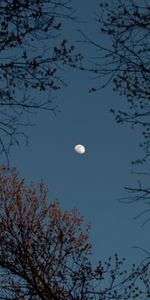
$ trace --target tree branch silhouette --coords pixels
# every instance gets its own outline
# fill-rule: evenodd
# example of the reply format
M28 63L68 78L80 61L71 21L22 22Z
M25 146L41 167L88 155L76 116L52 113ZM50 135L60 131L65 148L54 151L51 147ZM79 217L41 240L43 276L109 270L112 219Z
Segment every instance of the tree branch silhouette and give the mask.
M27 140L27 138L24 132L23 126L31 125L31 114L41 110L51 111L53 113L58 112L58 107L53 102L53 95L61 88L65 85L63 74L64 66L68 60L71 61L77 59L78 55L73 54L73 46L68 46L67 40L64 38L65 34L63 31L63 23L69 20L75 21L74 12L71 6L71 0L54 1L40 0L35 1L31 0L21 1L8 0L0 2L0 78L1 82L0 87L0 153L5 155L8 162L8 152L12 145L16 144L20 144L21 136Z

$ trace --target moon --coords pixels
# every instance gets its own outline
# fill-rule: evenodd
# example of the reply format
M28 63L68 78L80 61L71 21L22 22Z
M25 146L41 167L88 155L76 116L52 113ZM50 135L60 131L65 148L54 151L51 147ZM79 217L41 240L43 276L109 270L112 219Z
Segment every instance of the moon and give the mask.
M85 152L85 147L83 145L79 144L74 147L75 152L77 152L79 154L84 154Z

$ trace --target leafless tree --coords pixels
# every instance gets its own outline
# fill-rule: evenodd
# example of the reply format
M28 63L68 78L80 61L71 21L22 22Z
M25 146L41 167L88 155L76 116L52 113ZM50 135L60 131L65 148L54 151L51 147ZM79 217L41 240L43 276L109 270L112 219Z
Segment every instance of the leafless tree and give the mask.
M97 15L97 21L102 35L104 35L104 43L102 37L96 42L91 39L82 32L83 42L84 42L92 45L96 51L95 59L90 62L90 65L83 65L79 68L93 72L97 82L97 86L92 88L90 91L94 91L102 88L112 81L113 82L114 90L122 96L127 99L127 109L124 111L118 110L120 111L111 110L114 114L117 122L122 124L127 123L131 124L131 128L138 127L142 130L143 137L140 146L144 148L145 154L144 158L135 162L137 163L144 162L150 154L150 84L149 86L150 78L150 3L146 0L112 0L100 1L99 11Z
M11 146L15 144L19 144L21 137L27 138L22 127L32 124L30 116L39 110L49 110L55 113L58 109L53 102L53 93L65 85L62 74L63 67L66 62L78 57L73 56L73 46L67 46L67 40L64 38L63 25L66 20L73 20L75 19L71 5L71 0L26 0L22 1L18 0L1 0L0 3L0 90L0 153L4 153L8 160L8 152Z
M99 84L98 88L105 87L111 80L115 91L121 96L127 99L128 104L125 111L111 109L111 111L115 116L116 122L122 124L129 123L133 129L135 127L142 131L142 138L140 145L144 151L144 156L134 161L133 164L140 164L146 161L150 154L150 77L150 3L146 0L141 1L135 0L128 1L122 0L114 0L112 1L102 1L98 15L98 21L102 34L104 34L106 38L106 44L103 46L101 42L97 43L90 40L85 36L85 41L91 44L95 47L99 54L94 67L91 71L95 73L98 80L104 80L101 86ZM129 186L125 188L127 195L122 201L126 203L141 203L142 207L140 213L135 216L135 218L144 217L143 225L150 220L149 216L150 208L150 191L149 186L141 182L141 177L149 174L142 172L136 173L136 175L140 176L136 186Z

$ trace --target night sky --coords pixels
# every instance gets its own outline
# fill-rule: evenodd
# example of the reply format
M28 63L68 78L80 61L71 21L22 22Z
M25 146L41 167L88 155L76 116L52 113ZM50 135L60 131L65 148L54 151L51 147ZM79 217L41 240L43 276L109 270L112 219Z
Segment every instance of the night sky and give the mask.
M49 189L49 201L58 198L63 209L68 209L76 207L85 218L85 223L91 222L92 226L91 234L91 238L93 246L93 260L103 259L117 252L120 257L127 257L128 262L136 262L142 257L142 253L138 250L133 248L133 246L139 246L148 249L148 243L147 239L149 226L141 227L141 220L136 221L132 218L140 211L141 207L133 205L127 205L119 203L118 199L125 196L123 187L129 185L136 183L136 177L130 173L132 169L131 161L137 158L140 151L138 147L139 137L139 133L130 129L129 127L116 124L110 112L110 108L121 108L125 103L125 99L118 96L113 90L111 84L104 89L94 93L88 93L89 88L97 83L91 74L77 71L67 67L65 71L62 75L68 86L61 89L55 96L54 102L59 105L60 112L55 116L49 112L39 112L34 118L36 125L27 129L26 133L29 135L29 147L22 145L20 149L14 148L10 156L11 167L16 167L21 176L25 177L27 182L37 182L42 178ZM98 26L95 20L98 7L99 1L83 0L74 0L73 5L77 11L78 18L85 22L79 23L65 24L67 38L72 42L83 39L76 30L79 28L98 41L103 41L103 37L100 33ZM76 43L76 47L82 52L90 57L97 56L95 50L81 43ZM74 150L74 146L81 143L88 149L84 155L77 154Z

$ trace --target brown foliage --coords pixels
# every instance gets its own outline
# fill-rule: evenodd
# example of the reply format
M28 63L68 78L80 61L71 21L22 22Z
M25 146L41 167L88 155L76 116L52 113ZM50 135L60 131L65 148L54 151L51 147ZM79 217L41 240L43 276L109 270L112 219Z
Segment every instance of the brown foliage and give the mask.
M124 259L120 260L116 254L114 260L110 257L107 262L100 262L96 267L92 267L90 258L91 248L89 241L89 233L90 225L83 230L83 219L75 208L69 211L62 211L58 201L49 203L47 199L47 189L42 182L36 187L31 184L28 188L23 179L20 179L15 169L10 174L3 169L0 176L0 299L11 300L50 300L74 300L89 299L93 300L120 299L141 299L139 295L149 295L149 272L148 270L149 262L143 263L137 268L133 265L131 272L127 275L127 271L122 269ZM139 280L139 287L137 282Z
M15 288L18 295L16 299L22 299L24 293L33 295L38 295L43 299L64 299L66 294L74 291L74 282L80 280L81 267L85 257L90 251L91 246L88 241L88 232L89 228L83 233L81 226L83 219L75 209L69 212L61 210L58 201L48 204L46 197L47 195L47 190L42 182L39 185L37 192L34 186L26 187L23 179L18 179L16 171L13 171L12 176L2 176L0 180L1 193L0 198L0 243L1 247L0 262L1 267L4 271L2 273L2 285L4 285L5 294L15 294ZM79 278L74 278L78 275Z

